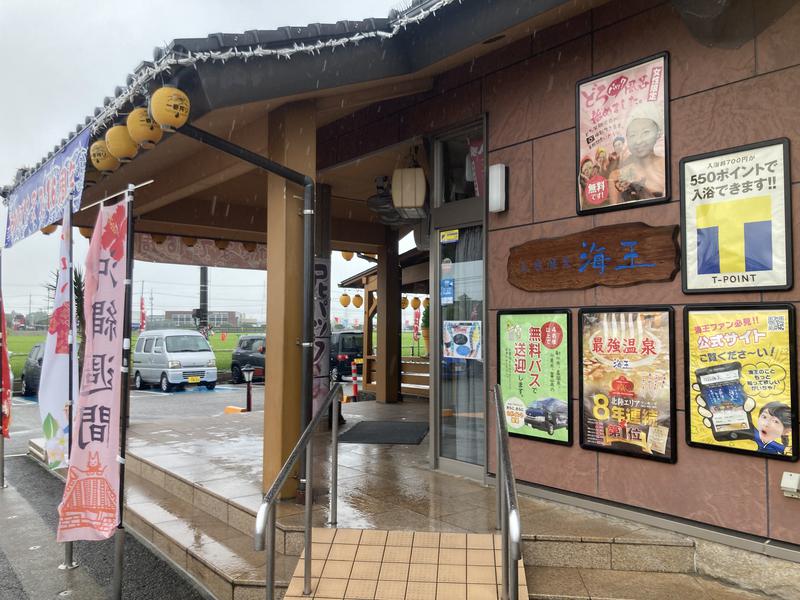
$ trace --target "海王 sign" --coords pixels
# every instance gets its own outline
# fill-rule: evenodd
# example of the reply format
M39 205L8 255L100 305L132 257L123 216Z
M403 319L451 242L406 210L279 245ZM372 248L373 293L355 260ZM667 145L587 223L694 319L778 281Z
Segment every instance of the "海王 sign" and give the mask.
M498 316L498 380L503 391L507 431L512 435L568 445L572 444L572 416L570 350L570 312L566 310L520 310L516 311L499 311Z
M754 290L789 289L792 285L791 201L789 168L788 139L779 139L681 159L681 208L683 265L682 280L684 293Z
M795 386L795 366L794 306L789 304L759 304L761 305L702 306L686 307L684 315L686 350L686 438L690 445L795 461L798 457L798 411Z
M626 223L601 227L556 238L533 240L511 248L507 264L507 280L514 286L527 291L543 291L584 289L600 285L613 287L648 282L672 280L680 267L677 241L678 227L674 225L653 227L642 223Z
M580 332L580 443L583 448L671 462L676 460L673 350L672 345L672 327L673 313L671 307L620 307L600 309L582 309L579 314Z

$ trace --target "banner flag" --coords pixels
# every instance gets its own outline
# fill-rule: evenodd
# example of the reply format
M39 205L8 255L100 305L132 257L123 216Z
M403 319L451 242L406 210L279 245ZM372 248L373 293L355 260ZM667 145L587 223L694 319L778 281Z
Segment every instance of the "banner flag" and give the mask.
M66 206L70 206L73 213L79 209L84 185L90 130L86 128L59 152L49 160L10 194L8 201L5 247L10 247L46 226L56 222L61 218Z
M71 206L65 205L62 227L60 251L58 262L57 279L54 295L53 313L50 318L44 350L39 389L39 409L45 441L46 458L49 469L67 468L69 421L69 371L72 366L73 398L77 398L77 362L76 344L72 344L72 360L70 360L70 334L73 341L77 339L75 325L74 308L71 304L70 286L72 282L72 270L70 262L71 230Z
M145 301L144 296L140 296L140 326L139 328L140 332L144 332L146 329L147 318L145 306Z
M2 395L0 398L0 409L3 415L2 422L2 430L1 435L6 438L9 438L9 428L11 417L11 410L12 386L10 364L7 344L6 325L4 306L1 292L0 294L0 318L2 318L0 325L0 335L3 341L2 352L0 358L0 377L2 377Z
M101 208L92 236L86 263L85 317L86 325L85 361L79 395L73 421L72 447L64 495L58 510L60 516L57 540L61 542L82 540L95 541L110 538L119 522L119 466L117 462L120 437L120 408L123 325L124 320L128 205L124 202L113 206Z

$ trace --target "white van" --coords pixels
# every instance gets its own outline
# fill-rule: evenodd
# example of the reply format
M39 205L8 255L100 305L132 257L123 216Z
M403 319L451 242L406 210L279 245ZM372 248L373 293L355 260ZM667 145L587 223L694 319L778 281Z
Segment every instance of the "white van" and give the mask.
M147 331L141 334L136 344L133 355L134 373L134 387L139 390L156 383L163 392L168 392L177 386L192 384L203 385L210 390L216 386L217 374L215 356L204 336L196 331L175 329Z

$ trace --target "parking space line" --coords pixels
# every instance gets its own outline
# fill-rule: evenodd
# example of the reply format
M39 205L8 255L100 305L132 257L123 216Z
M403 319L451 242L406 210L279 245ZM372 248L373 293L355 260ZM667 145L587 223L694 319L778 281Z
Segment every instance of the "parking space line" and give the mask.
M136 390L135 392L131 392L131 395L134 396L137 394L147 394L159 396L170 396L171 394L169 393L153 391L145 390Z

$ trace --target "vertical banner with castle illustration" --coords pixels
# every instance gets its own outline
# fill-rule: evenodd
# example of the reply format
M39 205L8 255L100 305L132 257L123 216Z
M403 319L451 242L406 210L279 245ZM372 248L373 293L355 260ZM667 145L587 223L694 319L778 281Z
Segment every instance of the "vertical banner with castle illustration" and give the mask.
M684 309L687 373L687 441L690 445L795 461L798 457L798 410L795 383L795 328L794 307L789 304L761 304L757 305L731 305L723 307L695 306Z
M584 309L580 311L581 376L580 381L580 440L583 448L671 462L676 461L676 452L673 353L672 349L673 313L671 307L623 307L604 309Z
M83 540L91 541L111 538L119 521L119 466L117 462L120 434L120 398L126 259L127 203L122 203L101 208L93 231L86 263L85 303L84 310L86 326L85 356L80 390L72 424L72 443L68 473L63 498L59 508L60 518L57 537L59 542Z
M683 261L682 270L683 289L685 293L728 292L735 290L771 290L790 289L792 284L791 204L788 139L778 139L681 159L681 225Z
M512 435L568 445L572 445L572 416L570 342L570 312L566 310L548 310L502 311L498 312L498 381L502 389L507 431Z

